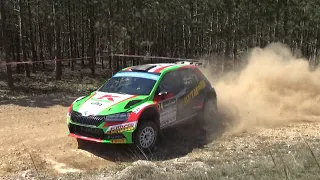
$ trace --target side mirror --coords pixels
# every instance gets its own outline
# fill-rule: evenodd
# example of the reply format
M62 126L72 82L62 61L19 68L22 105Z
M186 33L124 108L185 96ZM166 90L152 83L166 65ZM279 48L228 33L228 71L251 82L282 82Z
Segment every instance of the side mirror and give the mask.
M167 95L169 93L165 91L162 91L157 94L160 96Z

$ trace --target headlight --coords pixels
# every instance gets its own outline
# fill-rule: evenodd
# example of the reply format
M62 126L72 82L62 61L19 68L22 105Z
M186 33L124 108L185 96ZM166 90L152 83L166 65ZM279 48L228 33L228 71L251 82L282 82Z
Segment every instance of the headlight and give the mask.
M108 122L121 121L125 121L129 118L130 112L124 112L126 113L121 113L113 114L105 116L105 121Z

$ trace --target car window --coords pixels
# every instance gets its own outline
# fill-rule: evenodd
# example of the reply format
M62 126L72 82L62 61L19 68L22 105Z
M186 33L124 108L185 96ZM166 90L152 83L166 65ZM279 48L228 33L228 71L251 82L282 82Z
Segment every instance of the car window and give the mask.
M184 86L185 88L186 86L187 90L189 90L194 88L198 85L199 81L199 79L192 69L182 69L184 70L180 70Z
M182 82L181 75L178 71L174 71L167 73L163 78L159 84L158 88L156 93L158 93L162 91L165 91L169 93L173 93L175 95L179 93L182 90L183 86Z
M126 77L120 76L122 77L113 77L106 82L98 91L110 93L130 94L131 95L149 95L153 87L156 82L156 80L149 79L138 77Z

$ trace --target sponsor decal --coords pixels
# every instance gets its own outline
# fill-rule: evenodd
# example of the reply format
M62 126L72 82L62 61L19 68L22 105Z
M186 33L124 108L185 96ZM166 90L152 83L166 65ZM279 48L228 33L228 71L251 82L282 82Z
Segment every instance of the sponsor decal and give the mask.
M158 103L158 108L159 110L163 110L163 103Z
M175 99L172 99L165 101L158 104L158 106L160 113L160 120L161 126L164 126L176 120L177 106L177 100Z
M96 99L102 100L100 99L106 99L110 101L114 101L114 98L116 98L120 96L108 95L104 95Z
M114 144L119 143L125 143L126 141L126 139L124 138L120 139L115 139L111 140L111 143L116 143Z
M136 97L137 96L129 95L125 95L111 94L107 94L102 92L98 92L93 99L88 100L87 102L83 103L82 104L78 111L78 112L83 114L86 111L88 111L88 115L98 115L98 114L106 109L116 105L117 104L126 100ZM103 98L105 99L100 99Z
M136 113L134 114L139 114L144 108L150 105L151 104L147 104L145 103L135 108L132 112Z
M98 102L92 102L91 104L93 105L102 106L102 104Z
M199 92L206 87L206 84L202 79L199 84L182 100L184 105L188 104L190 101L192 99L199 95Z
M135 112L133 113L137 114L141 111L143 107L139 107L135 109L131 112Z
M135 129L136 125L137 122L132 122L130 123L122 124L118 125L110 126L107 131L106 134L116 134L121 133L126 131L130 131Z
M107 134L106 139L114 140L112 139L120 139L125 138L123 134L110 134L112 135L108 135Z
M84 116L88 116L88 111L85 111L81 114Z

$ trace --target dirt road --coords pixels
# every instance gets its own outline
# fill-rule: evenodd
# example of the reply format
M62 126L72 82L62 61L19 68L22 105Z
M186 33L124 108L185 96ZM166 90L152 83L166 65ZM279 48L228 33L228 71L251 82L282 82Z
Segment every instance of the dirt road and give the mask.
M0 105L0 159L1 163L0 170L0 175L7 175L11 173L15 173L29 169L34 169L34 165L41 171L56 173L77 172L84 170L96 169L108 166L115 164L114 163L84 151L78 150L76 141L72 138L67 136L66 117L67 107L60 105L56 105L49 107L28 107L17 105ZM27 104L29 102L23 102Z
M291 123L284 126L269 128L261 128L255 131L231 135L226 132L215 136L210 142L201 145L200 141L201 137L194 132L186 131L184 127L177 130L166 132L166 140L162 145L160 150L147 162L143 162L145 166L157 168L151 172L159 173L157 175L145 173L136 161L145 158L127 151L125 147L111 146L96 146L94 150L78 150L76 140L67 136L66 117L68 105L74 98L56 98L48 96L41 98L27 98L16 100L0 101L0 179L10 177L28 179L28 173L33 173L32 177L37 176L35 172L47 177L58 177L65 174L93 173L92 179L99 179L109 175L111 179L116 178L131 179L143 177L147 179L146 175L168 178L181 172L190 173L190 167L208 171L215 167L213 177L230 176L237 177L239 173L245 177L250 176L251 169L259 167L259 173L264 174L270 172L270 176L274 174L283 179L283 174L281 170L274 172L273 168L279 166L284 161L290 165L293 173L308 172L308 177L316 177L317 168L310 152L302 138L307 140L316 157L320 155L319 143L320 135L320 121L314 118L312 122ZM115 174L105 173L105 169L113 169ZM234 162L242 164L241 167L235 166ZM273 157L277 166L273 167ZM268 148L273 154L271 158ZM77 175L74 179L81 179ZM84 180L89 178L81 176Z

